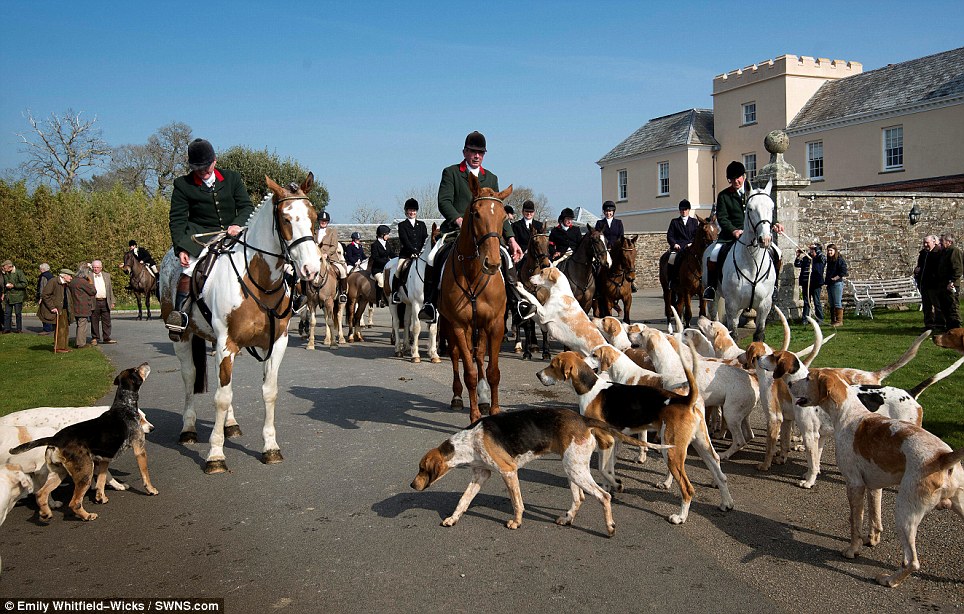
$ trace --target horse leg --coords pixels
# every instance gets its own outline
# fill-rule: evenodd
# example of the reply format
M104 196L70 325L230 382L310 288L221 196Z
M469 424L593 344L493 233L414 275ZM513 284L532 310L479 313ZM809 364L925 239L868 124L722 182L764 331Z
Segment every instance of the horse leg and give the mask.
M134 295L137 302L138 311L138 315L137 320L139 321L143 320L143 315L141 298L139 293L135 292Z
M334 295L325 300L325 318L326 328L325 345L328 345L332 349L336 349L338 346L338 340L333 330L335 325L334 319L335 317L335 307L336 301Z
M315 350L315 331L317 322L316 317L316 310L313 301L309 300L306 306L307 312L306 316L302 316L302 319L306 319L307 339L308 339L306 349L311 350Z
M523 344L522 353L523 360L531 360L532 358L531 346L536 342L535 337L535 327L534 323L531 319L523 322L520 327L520 331L524 334L518 336Z
M265 415L263 429L263 438L264 444L262 458L263 464L277 464L282 462L283 458L278 444L276 440L276 433L274 424L276 401L278 393L277 379L279 370L287 345L287 338L283 336L274 342L273 354L264 364L264 382L262 386L262 390L265 408Z
M151 308L150 307L151 294L149 290L145 290L145 303L147 314L147 320L150 321L152 320Z
M754 341L765 342L765 331L767 319L772 308L772 300L764 300L757 309L756 312L755 328L753 336Z
M227 467L224 454L225 428L229 408L232 408L233 393L231 380L233 371L234 354L222 350L222 344L218 343L216 354L218 360L219 382L215 396L215 420L209 442L210 446L204 470L205 474L213 474L227 472Z
M418 311L414 306L406 310L407 319L409 320L409 326L406 327L406 331L410 330L412 335L411 350L411 362L420 364L421 360L419 350L419 338L421 331L421 321L417 316Z
M478 365L477 356L472 353L469 346L467 335L471 335L471 331L463 330L455 333L455 341L460 347L460 353L463 357L463 375L468 392L470 408L470 422L475 422L481 418L481 411L479 406L478 393L478 383L480 370Z
M625 290L624 291L622 299L624 308L623 320L626 324L630 324L631 322L630 314L633 298L631 291Z
M335 299L334 315L334 319L337 329L337 339L339 344L345 343L346 341L342 324L342 313L344 309L344 304Z
M457 339L453 339L456 333L452 332L448 340L449 350L453 372L453 383L452 387L453 393L453 397L450 406L453 411L459 411L463 409L464 405L461 396L462 396L463 386L460 378L459 369L459 362L462 356L460 349L460 345ZM466 355L466 360L470 359Z
M551 359L551 355L549 347L548 334L548 330L543 327L541 331L542 337L542 359L547 361Z
M178 443L185 444L192 444L197 443L196 419L197 415L194 403L194 388L197 371L193 362L191 336L184 335L181 341L173 343L176 356L180 363L180 369L185 392L185 401L182 419L182 427Z
M433 322L429 324L428 331L428 351L431 362L437 364L441 362L438 352L438 322ZM413 306L413 317L417 318L417 311L415 311Z
M499 366L499 354L500 346L498 334L490 334L489 341L489 360L486 372L486 379L490 388L491 402L489 415L499 414L501 410L499 400L499 386L501 378L501 374Z
M368 307L368 311L367 315L368 315L366 328L373 328L373 318L374 308L375 308L373 303L369 303Z

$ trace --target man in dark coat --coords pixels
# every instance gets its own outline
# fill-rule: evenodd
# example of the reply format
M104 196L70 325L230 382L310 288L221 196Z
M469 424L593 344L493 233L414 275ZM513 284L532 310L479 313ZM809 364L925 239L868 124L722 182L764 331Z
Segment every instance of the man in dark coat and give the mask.
M682 199L678 205L680 216L671 220L667 233L667 240L670 252L669 263L670 270L668 274L670 287L674 287L678 281L679 261L679 253L691 245L699 229L699 223L695 218L690 216L691 204L687 199Z
M940 307L945 319L945 325L947 330L961 327L960 308L959 304L962 290L962 276L964 276L964 255L959 247L955 246L955 237L952 233L948 232L941 236L942 254L938 268L938 279L942 287L940 297Z
M2 272L1 276L2 280L4 312L3 330L4 334L13 332L22 333L22 308L26 297L27 279L23 271L17 269L9 259L2 263ZM12 329L14 320L16 323L16 328ZM15 321L12 315L16 315Z
M42 322L42 330L41 335L48 335L54 331L55 317L53 321L47 321L40 317L41 301L46 286L53 280L55 276L50 270L50 265L47 263L42 263L39 267L40 273L38 280L36 295L36 301L38 304L38 317Z
M614 201L605 201L602 206L603 218L596 222L594 229L602 232L606 240L607 249L611 249L624 235L624 229L622 221L615 217L616 207Z
M544 224L540 221L534 219L535 210L535 206L532 200L527 199L522 206L522 218L512 223L512 229L516 240L523 252L527 251L532 235L544 233Z
M171 199L170 228L174 249L184 270L178 283L174 308L166 323L171 332L172 339L178 338L188 324L188 316L183 306L190 293L190 277L203 247L192 240L192 235L220 231L234 237L241 231L254 208L240 175L233 171L216 168L216 157L212 144L204 139L195 139L188 146L188 161L191 172L175 180Z
M70 294L70 310L76 324L75 346L79 349L87 346L90 329L90 320L95 302L96 288L90 278L92 274L85 263L79 269L77 273L68 283L68 290Z
M808 249L806 253L799 249L797 251L794 266L801 269L799 279L803 301L802 322L806 323L807 318L813 310L815 320L819 323L823 323L823 312L820 294L825 281L824 276L826 264L826 258L819 243L813 243Z
M445 218L441 228L443 234L461 228L463 217L473 198L468 179L470 173L476 176L481 188L489 188L499 192L498 179L494 173L483 168L481 164L487 150L485 136L476 130L467 135L462 152L463 162L443 168L438 195L439 210ZM418 314L419 319L430 322L436 321L438 316L435 304L438 292L439 274L442 268L442 260L448 252L443 252L435 255L436 261L426 269L425 290L425 304ZM519 297L515 287L516 279L515 267L508 268L503 261L502 271L508 302L515 307L515 314L524 319L532 317L535 313L534 307ZM506 240L512 261L519 262L523 253L515 238L507 217L503 225L502 235Z
M559 223L550 233L549 237L550 249L552 252L552 259L556 260L569 250L575 251L582 239L582 234L579 229L573 225L575 214L571 208L564 208L561 213L558 219Z
M943 329L945 325L944 317L940 309L940 297L944 285L940 281L938 273L939 266L942 255L942 248L939 238L935 235L928 235L922 241L922 246L914 273L914 277L920 290L922 299L922 308L925 330Z

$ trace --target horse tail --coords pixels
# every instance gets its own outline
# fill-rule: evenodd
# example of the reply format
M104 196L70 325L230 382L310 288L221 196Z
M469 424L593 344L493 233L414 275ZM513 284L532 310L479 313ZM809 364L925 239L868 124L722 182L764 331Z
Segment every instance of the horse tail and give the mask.
M206 341L199 336L193 335L191 341L191 346L192 360L195 371L195 375L193 391L194 394L199 394L207 392L208 388L207 383L207 372L206 368L207 350Z

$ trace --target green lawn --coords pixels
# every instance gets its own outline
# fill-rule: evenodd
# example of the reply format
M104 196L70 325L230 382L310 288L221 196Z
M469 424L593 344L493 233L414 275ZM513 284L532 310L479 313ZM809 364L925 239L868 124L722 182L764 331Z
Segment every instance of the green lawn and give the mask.
M105 356L95 348L89 347L64 354L53 354L53 336L40 336L30 333L3 335L0 339L0 371L3 375L3 391L0 395L0 415L38 406L88 406L105 394L113 384L114 369Z
M812 366L852 367L875 370L891 364L904 353L918 335L923 332L921 314L917 311L878 310L873 319L853 317L849 311L845 314L844 326L836 330L837 335L825 345ZM939 436L956 449L964 446L964 366L953 374L928 388L918 399L924 409L924 428ZM927 339L921 347L917 357L885 380L885 385L909 389L948 366L960 357L957 353L937 346ZM814 336L811 327L793 324L791 328L791 350L796 351L812 343ZM782 328L777 321L767 326L767 343L778 348L783 340ZM825 337L836 331L826 324L823 329ZM753 339L746 338L740 344L744 346Z

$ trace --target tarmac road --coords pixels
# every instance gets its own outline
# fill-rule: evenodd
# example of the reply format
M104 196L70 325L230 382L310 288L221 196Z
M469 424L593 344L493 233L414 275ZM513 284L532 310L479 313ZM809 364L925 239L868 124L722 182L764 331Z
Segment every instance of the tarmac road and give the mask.
M207 444L177 445L183 396L178 364L160 321L136 322L131 314L114 314L116 345L86 351L103 351L119 369L149 361L153 372L141 391L141 406L157 428L148 438L149 466L158 497L145 496L132 453L112 464L111 471L133 487L125 492L108 491L109 505L87 504L101 515L89 524L56 510L50 523L40 523L32 499L12 509L0 531L0 597L223 597L226 612L310 612L557 611L873 612L964 611L964 524L950 511L934 512L923 521L917 542L923 569L895 590L878 586L872 578L897 566L901 557L893 520L894 491L884 493L884 540L855 561L839 555L849 536L845 491L829 448L815 489L808 491L794 486L806 467L801 452L767 474L755 470L765 447L760 436L723 466L736 504L734 512L718 511L719 496L699 458L691 453L686 468L698 492L686 524L673 527L665 518L678 509L678 494L653 487L666 468L658 457L637 465L626 451L617 466L627 490L614 501L616 536L607 539L600 505L588 498L571 528L556 526L553 520L569 507L570 494L558 459L537 459L520 472L526 511L522 527L513 531L503 526L512 511L503 482L494 476L456 527L441 527L470 479L469 470L455 470L423 493L409 488L422 454L468 422L468 414L449 411L451 365L414 364L391 357L386 312L380 311L365 343L309 352L294 334L281 368L276 426L285 462L271 466L261 464L261 368L244 353L235 366L234 402L244 435L226 443L228 474L208 476L202 473ZM571 388L544 388L533 375L545 362L526 362L504 351L501 388L504 410L535 406L577 406ZM213 391L199 399L199 436L206 441L213 419ZM661 311L651 291L635 302L653 322ZM69 488L61 488L55 498L67 500Z

